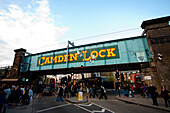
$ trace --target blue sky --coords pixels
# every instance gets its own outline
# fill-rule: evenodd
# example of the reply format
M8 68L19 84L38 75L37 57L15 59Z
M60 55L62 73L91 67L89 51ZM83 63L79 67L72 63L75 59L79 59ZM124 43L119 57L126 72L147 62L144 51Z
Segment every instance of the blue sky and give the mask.
M170 10L169 6L170 2L169 0L0 0L0 61L0 65L12 65L13 61L14 54L13 49L24 48L29 52L34 53L64 48L65 48L67 40L74 41L75 45L79 45L97 42L102 41L112 40L120 38L126 38L136 36L140 36L143 30L139 27L145 19L146 20L167 16L170 16L169 14ZM136 29L124 32L109 34L111 35L98 36L95 35L98 35L127 30L135 28ZM86 37L90 37L91 35L96 37L84 39ZM83 39L81 40L77 40L75 39Z

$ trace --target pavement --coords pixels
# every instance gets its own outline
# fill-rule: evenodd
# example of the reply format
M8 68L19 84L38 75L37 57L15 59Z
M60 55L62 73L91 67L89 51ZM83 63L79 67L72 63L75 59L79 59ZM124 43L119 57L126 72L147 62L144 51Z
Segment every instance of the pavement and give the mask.
M165 103L163 98L157 98L158 106L153 105L152 99L150 98L145 98L147 97L143 98L144 97L140 95L141 94L135 95L135 97L130 97L132 96L128 97L124 97L123 93L122 95L118 96L116 96L116 100L117 99L121 101L128 102L126 103L134 104L147 107L161 110L170 112L170 107L165 107Z
M124 97L124 96L122 93L120 96L116 96L116 100L117 99L124 102L137 105L142 106L143 106L147 107L161 110L170 112L170 107L165 107L164 99L162 98L157 98L158 104L158 106L153 105L152 100L151 98L142 98L144 97L139 94L134 97L128 96L130 97ZM84 98L83 101L79 101L78 98L79 97L73 97L65 99L67 101L74 104L86 103L90 102L90 99L88 99L88 94L84 94ZM107 95L108 99L113 99L113 95L111 94L109 94Z

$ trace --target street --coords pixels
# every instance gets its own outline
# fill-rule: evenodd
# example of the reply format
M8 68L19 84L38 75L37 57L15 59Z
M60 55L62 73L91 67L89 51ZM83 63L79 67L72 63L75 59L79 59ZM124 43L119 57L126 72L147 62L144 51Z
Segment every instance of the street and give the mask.
M79 104L73 104L66 101L62 102L61 101L59 102L56 101L56 94L55 96L54 92L52 96L44 96L41 94L37 95L36 98L37 99L32 100L31 105L22 106L8 107L7 113L57 113L55 112L60 113L98 113L96 112L104 113L152 113L150 112L157 113L167 113L167 112L151 108L145 107L127 103L120 101L115 98L115 95L109 94L108 93L108 98L107 100L103 99L99 100L96 96L96 98L91 98L89 99L89 103Z

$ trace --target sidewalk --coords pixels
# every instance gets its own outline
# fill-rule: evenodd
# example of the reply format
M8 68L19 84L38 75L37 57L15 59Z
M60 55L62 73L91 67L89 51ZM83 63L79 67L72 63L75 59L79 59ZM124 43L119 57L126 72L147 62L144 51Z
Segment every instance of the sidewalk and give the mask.
M152 105L153 103L152 104L152 99L150 98L144 98L140 95L135 95L135 97L131 98L133 97L124 97L124 96L122 93L119 98L119 96L116 96L116 100L117 99L121 101L123 101L129 103L138 105L152 108L161 110L170 112L170 107L165 107L164 99L162 98L157 98L158 104L159 106Z

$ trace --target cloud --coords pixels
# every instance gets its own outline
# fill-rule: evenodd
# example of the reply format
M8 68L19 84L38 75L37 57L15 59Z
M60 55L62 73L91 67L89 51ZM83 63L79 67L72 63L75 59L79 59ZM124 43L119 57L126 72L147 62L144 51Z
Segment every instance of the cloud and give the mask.
M41 0L37 1L33 1L38 7L33 6L35 5L28 4L27 9L28 10L23 10L22 8L17 5L13 4L8 5L8 10L0 10L0 43L4 43L0 45L0 52L3 51L3 54L0 55L0 60L1 58L0 64L7 63L12 65L13 57L12 55L10 61L5 59L3 60L4 57L2 57L3 55L10 54L14 54L13 50L16 49L20 48L24 48L28 50L33 50L30 52L34 52L45 51L44 47L43 50L39 49L40 50L34 50L35 48L39 48L48 44L52 43L57 42L57 38L58 38L64 34L65 32L69 30L69 28L67 27L59 27L55 25L55 21L52 17L50 11L51 11L47 0ZM35 12L30 12L33 10Z

